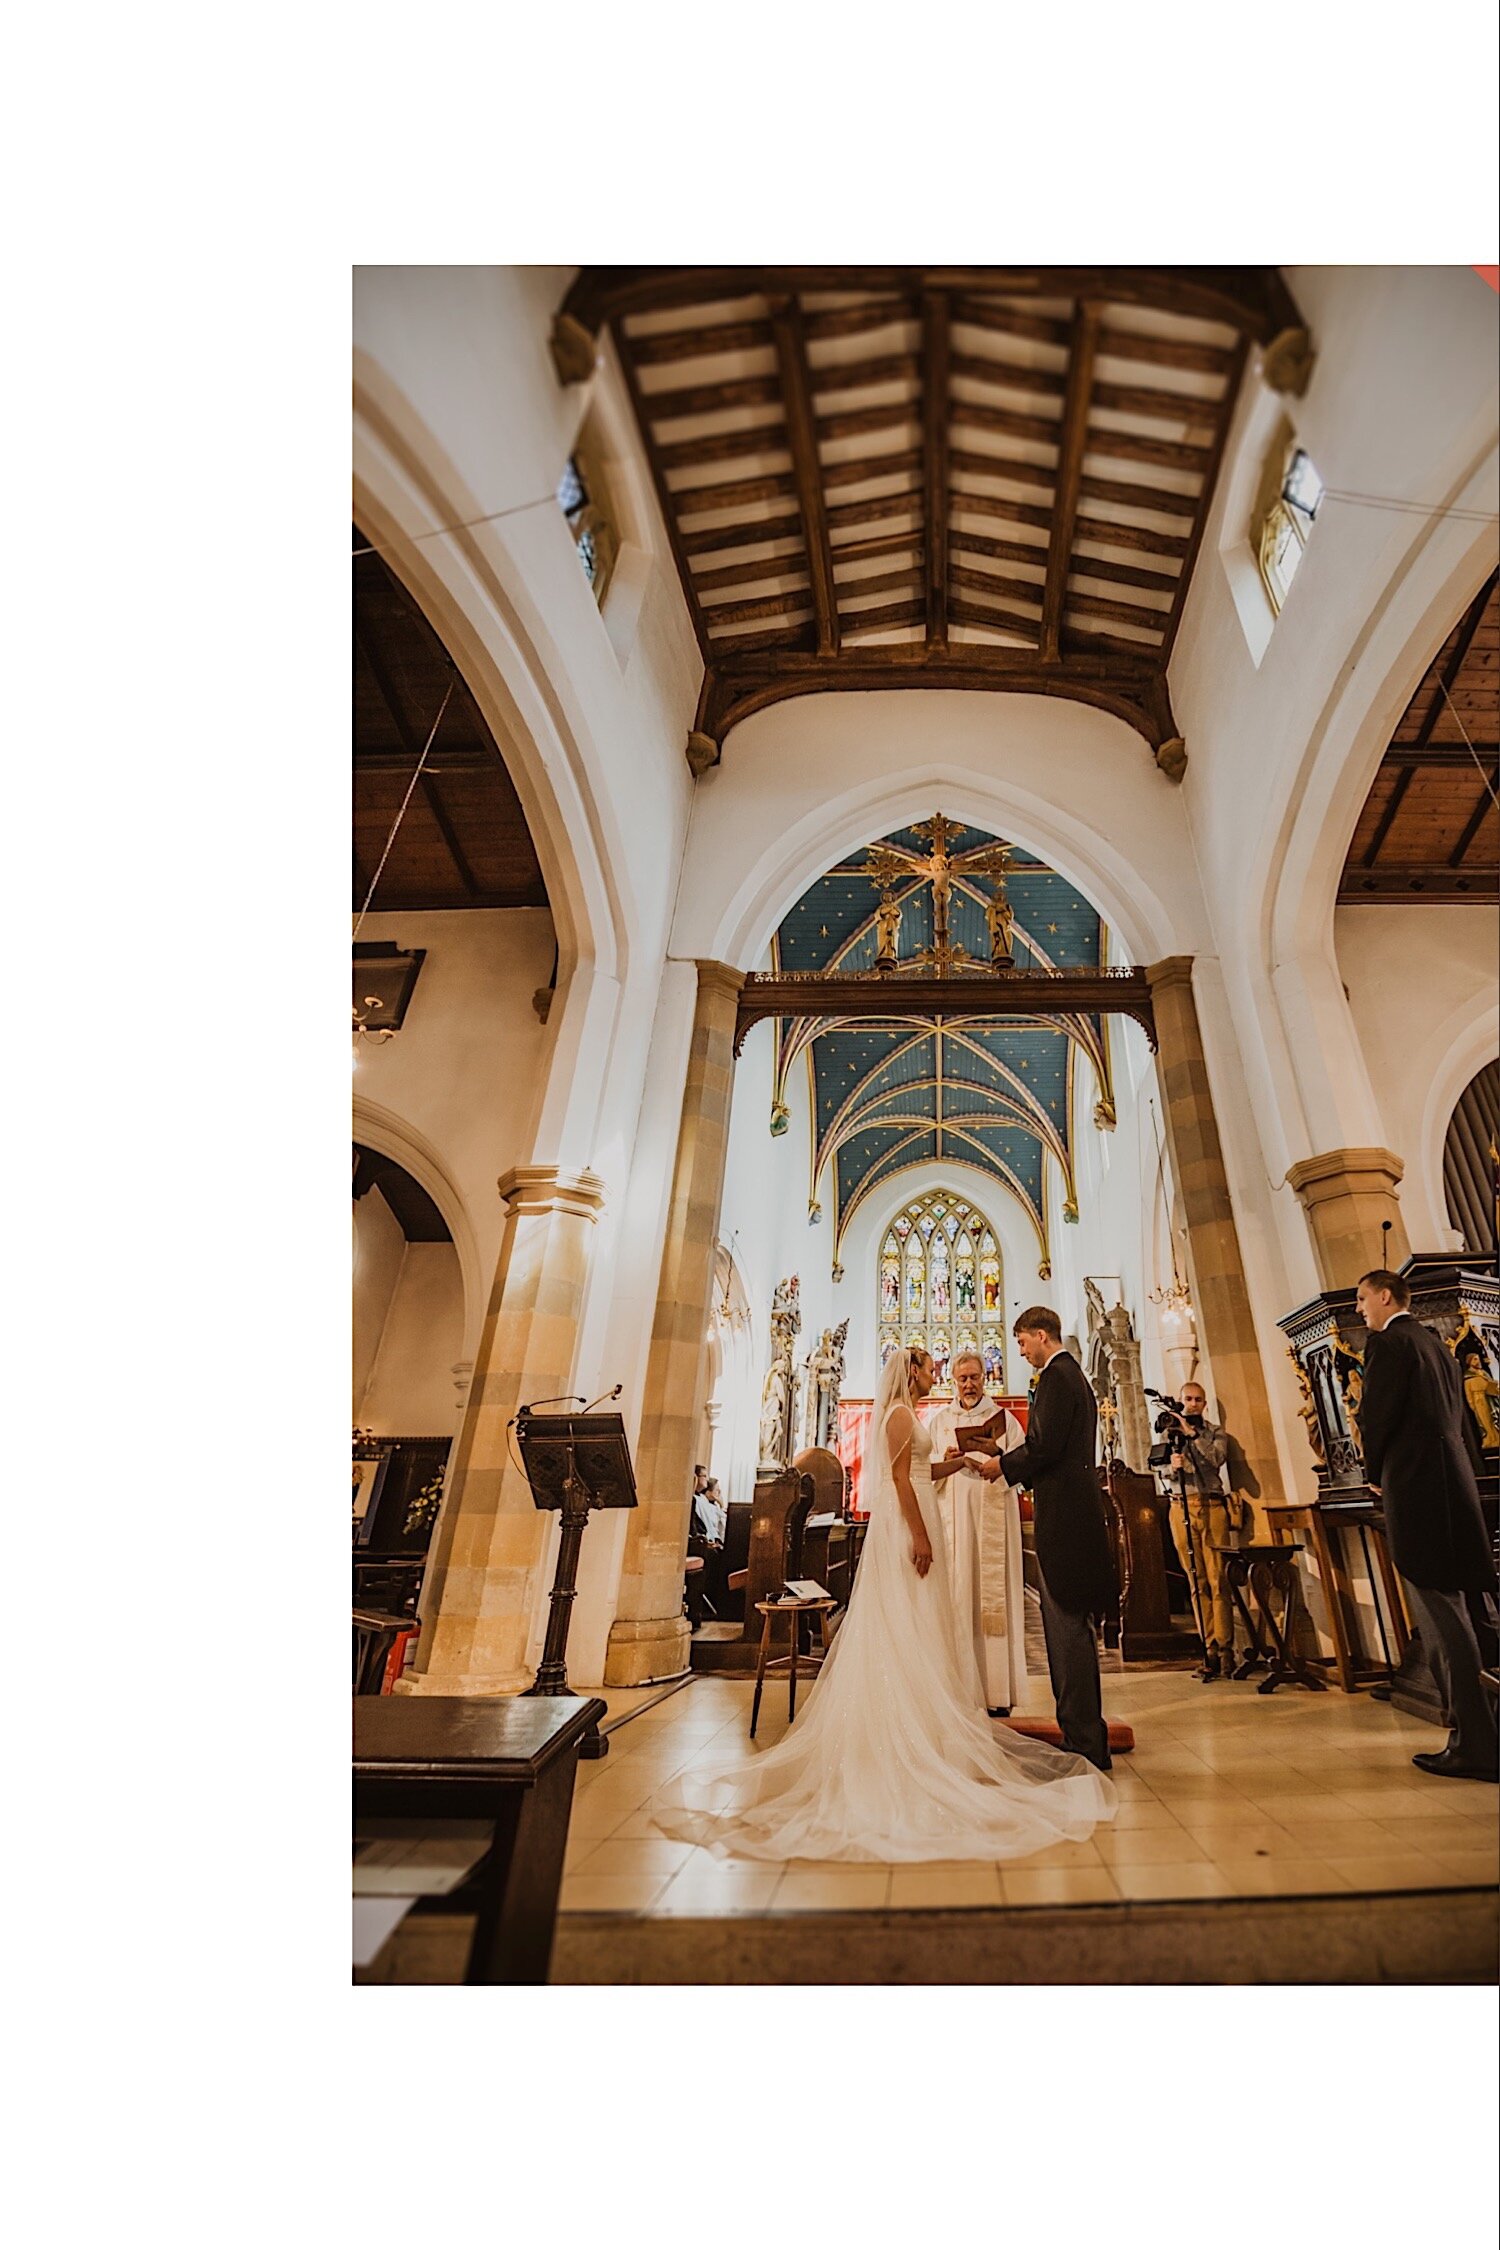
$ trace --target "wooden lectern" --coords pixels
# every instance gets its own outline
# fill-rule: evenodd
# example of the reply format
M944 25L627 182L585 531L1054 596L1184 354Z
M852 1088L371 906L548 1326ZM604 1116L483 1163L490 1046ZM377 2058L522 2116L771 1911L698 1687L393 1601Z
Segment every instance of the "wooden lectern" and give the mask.
M614 1413L540 1414L521 1409L516 1424L519 1449L537 1509L560 1511L561 1536L542 1660L529 1696L571 1696L566 1672L566 1651L582 1536L592 1508L636 1507L637 1496L622 1417ZM578 1746L580 1757L598 1758L607 1754L608 1744L593 1722Z

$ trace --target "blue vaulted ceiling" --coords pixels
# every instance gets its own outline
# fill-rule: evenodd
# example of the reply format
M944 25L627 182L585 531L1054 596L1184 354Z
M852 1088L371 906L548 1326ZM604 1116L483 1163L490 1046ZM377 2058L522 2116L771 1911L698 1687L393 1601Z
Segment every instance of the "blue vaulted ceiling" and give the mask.
M1099 1018L1071 1017L1018 1022L976 1016L934 1023L899 1022L899 970L893 982L891 1025L804 1018L778 1026L778 1099L799 1056L810 1056L815 1125L813 1200L831 1200L836 1245L856 1207L878 1183L916 1164L952 1159L989 1171L1026 1207L1047 1261L1043 1155L1049 1149L1064 1177L1065 1212L1073 1213L1069 1064L1075 1040L1092 1057L1097 1092L1108 1100L1108 1062ZM781 922L772 956L782 971L854 973L874 966L877 942L873 915L880 898L867 869L871 853L887 849L914 859L911 881L895 888L902 905L897 962L910 962L933 938L932 894L914 862L929 849L925 839L906 828L840 862L809 889ZM1013 940L1016 966L1099 966L1105 938L1097 912L1072 885L1031 855L1014 848L1006 886L1015 917ZM979 961L989 957L984 910L994 883L981 873L965 876L964 861L1001 841L986 831L963 826L950 838L953 872L949 936Z

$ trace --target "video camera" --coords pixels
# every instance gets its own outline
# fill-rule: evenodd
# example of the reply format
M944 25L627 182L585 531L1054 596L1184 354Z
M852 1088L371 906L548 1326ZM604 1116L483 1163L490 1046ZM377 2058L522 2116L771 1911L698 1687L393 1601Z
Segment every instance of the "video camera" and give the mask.
M1160 1409L1153 1423L1153 1428L1158 1440L1148 1454L1149 1465L1155 1468L1164 1468L1170 1465L1173 1453L1181 1451L1188 1440L1203 1430L1206 1418L1202 1415L1189 1415L1180 1399L1168 1397L1145 1385L1146 1395L1156 1400Z

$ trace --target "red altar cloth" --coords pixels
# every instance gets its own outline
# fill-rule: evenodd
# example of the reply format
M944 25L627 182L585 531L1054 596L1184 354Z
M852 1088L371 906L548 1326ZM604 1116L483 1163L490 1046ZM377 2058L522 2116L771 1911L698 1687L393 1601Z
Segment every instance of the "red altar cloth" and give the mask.
M862 1502L861 1479L873 1399L845 1399L840 1400L837 1455L849 1475L851 1514L860 1515L867 1513ZM1002 1397L998 1403L1011 1409L1025 1430L1030 1402L1018 1397ZM929 1398L916 1409L923 1419L939 1405L949 1404L950 1400ZM1030 1516L1029 1503L1023 1502L1023 1514Z

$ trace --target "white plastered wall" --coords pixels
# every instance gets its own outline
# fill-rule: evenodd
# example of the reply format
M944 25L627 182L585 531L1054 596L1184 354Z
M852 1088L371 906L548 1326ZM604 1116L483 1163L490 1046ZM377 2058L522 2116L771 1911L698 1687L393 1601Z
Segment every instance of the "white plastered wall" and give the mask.
M1457 1100L1480 1067L1500 1054L1500 1007L1497 1003L1497 966L1500 962L1500 913L1484 905L1391 904L1341 907L1334 918L1338 960L1382 1121L1381 1141L1403 1159L1402 1205L1414 1248L1449 1249L1458 1239L1448 1217L1442 1171L1443 1143Z

